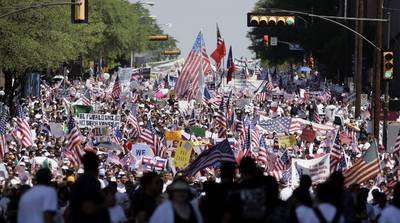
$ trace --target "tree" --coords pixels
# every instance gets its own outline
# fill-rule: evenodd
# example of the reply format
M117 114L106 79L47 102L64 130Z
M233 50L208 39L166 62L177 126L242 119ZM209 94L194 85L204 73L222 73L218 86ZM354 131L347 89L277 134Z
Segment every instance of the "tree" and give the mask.
M30 10L1 18L0 19L0 71L6 74L6 91L11 95L15 86L11 86L11 81L14 77L18 78L31 71L43 71L60 67L61 64L81 60L97 61L102 58L112 64L118 64L120 60L128 58L131 51L141 52L162 48L175 47L175 40L157 45L153 45L147 41L147 36L153 34L161 34L161 30L145 8L137 4L132 4L125 0L96 0L89 3L89 24L72 24L70 20L70 6L64 5ZM50 2L45 0L1 0L0 5L0 16L10 10L10 6L16 9L28 6L34 3Z

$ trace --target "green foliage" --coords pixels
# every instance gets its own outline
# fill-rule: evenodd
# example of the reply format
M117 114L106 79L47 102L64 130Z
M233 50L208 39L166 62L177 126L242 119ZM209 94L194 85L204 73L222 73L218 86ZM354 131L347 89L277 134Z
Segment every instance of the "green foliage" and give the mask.
M140 52L154 49L154 45L147 40L148 35L162 32L155 22L150 16L148 10L137 4L132 4L125 0L91 0L89 4L89 24L72 24L70 17L70 6L64 5L30 10L5 17L0 19L0 70L11 70L17 73L22 73L28 70L41 70L58 67L62 62L75 61L82 57L88 60L97 60L101 57L110 63L117 63L117 59L128 58L131 51ZM22 8L34 3L50 2L45 0L0 0L0 15L13 10L5 7ZM170 48L175 46L175 41L171 41L158 47Z
M304 48L307 55L312 53L315 57L318 65L326 68L328 72L335 73L339 70L343 73L345 69L344 64L348 65L347 61L351 61L351 56L354 36L338 26L328 22L315 18L297 16L295 27L259 27L253 28L249 31L248 36L252 43L249 49L256 53L256 56L273 64L281 64L285 62L296 61L300 62L303 57L303 53L289 51L288 46L280 43L277 47L267 47L263 45L262 38L263 35L276 36L279 40L289 42L298 43ZM263 13L268 13L267 8L276 8L299 11L324 15L337 15L338 11L337 1L333 0L316 1L312 0L258 0L253 11ZM350 23L348 25L352 26L354 24Z

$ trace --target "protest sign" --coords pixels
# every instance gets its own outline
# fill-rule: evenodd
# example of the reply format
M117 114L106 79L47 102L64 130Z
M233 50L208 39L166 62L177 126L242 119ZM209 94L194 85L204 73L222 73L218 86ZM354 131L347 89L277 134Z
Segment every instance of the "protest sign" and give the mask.
M180 131L166 131L165 134L165 138L167 141L180 140L182 139L182 132Z
M279 147L282 148L286 148L292 146L296 144L296 139L294 135L289 135L291 136L282 136L278 138Z
M176 167L179 168L184 168L189 164L192 150L192 146L191 142L187 141L180 141L178 145L178 147L175 154L174 162Z
M120 115L97 114L81 113L78 116L77 121L80 128L90 127L101 127L108 126L114 128L119 126L120 124Z
M330 156L331 155L327 154L319 158L310 160L302 159L292 159L292 164L291 168L292 174L292 185L295 186L299 184L300 177L303 175L309 175L311 178L313 183L319 183L323 182L329 177L330 173Z
M202 128L198 126L193 126L191 129L191 133L197 137L205 137L205 129Z
M152 150L147 144L140 143L138 144L133 144L131 148L131 153L135 156L136 160L141 160L143 156L153 157L154 155L153 151Z
M89 113L93 111L93 107L92 106L80 105L73 105L74 113L78 115L82 113Z
M50 129L52 136L57 137L55 138L63 137L65 133L64 133L62 124L61 123L57 123L51 122L49 123Z
M95 139L97 143L109 143L111 142L110 131L108 127L97 127L93 129L92 128L92 133L93 139Z

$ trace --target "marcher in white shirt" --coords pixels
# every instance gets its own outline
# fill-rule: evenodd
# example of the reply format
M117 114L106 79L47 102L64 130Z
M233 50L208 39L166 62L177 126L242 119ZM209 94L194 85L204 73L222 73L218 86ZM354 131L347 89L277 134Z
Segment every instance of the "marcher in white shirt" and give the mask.
M36 185L25 193L22 196L19 203L18 212L18 223L52 223L54 219L55 214L58 209L58 203L57 194L55 189L49 185L51 181L52 177L50 170L48 168L44 168L37 171L36 177L37 185Z
M296 216L299 223L317 223L324 222L320 219L323 218L327 222L333 222L344 223L344 219L342 215L338 213L336 207L331 203L333 199L334 194L332 194L331 185L327 183L321 183L317 188L317 197L319 204L313 208L307 207L309 206L302 205L296 208L295 213L296 211Z
M387 205L382 212L380 217L378 220L379 223L398 223L400 220L400 183L397 183L394 188L393 191L393 196L392 203L391 205Z

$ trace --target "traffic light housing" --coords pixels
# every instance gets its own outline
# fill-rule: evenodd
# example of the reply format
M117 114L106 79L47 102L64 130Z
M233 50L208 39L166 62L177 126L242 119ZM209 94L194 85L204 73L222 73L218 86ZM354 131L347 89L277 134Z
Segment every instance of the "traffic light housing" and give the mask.
M266 46L268 47L269 45L269 36L268 35L264 35L263 37L263 41Z
M290 15L274 14L266 14L248 13L247 16L247 23L248 27L252 27L273 26L294 26L295 24L295 16Z
M71 17L72 23L76 23L74 24L81 23L88 23L88 0L71 0Z
M308 60L308 65L310 68L314 68L315 66L315 61L313 56L311 55Z
M154 36L149 36L148 39L150 41L167 41L169 39L168 35L156 35Z
M383 55L383 61L384 61L383 65L383 69L384 73L383 74L383 78L384 80L388 80L393 79L393 75L394 61L393 61L394 59L393 52L384 52Z
M165 50L161 53L164 55L180 55L181 53L182 52L178 49L173 49L175 50Z

